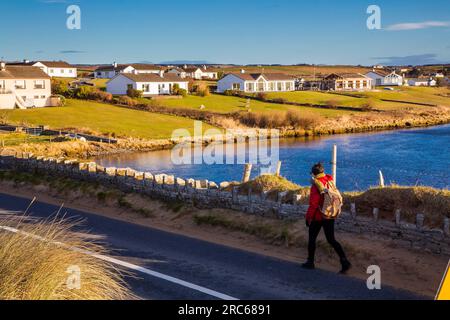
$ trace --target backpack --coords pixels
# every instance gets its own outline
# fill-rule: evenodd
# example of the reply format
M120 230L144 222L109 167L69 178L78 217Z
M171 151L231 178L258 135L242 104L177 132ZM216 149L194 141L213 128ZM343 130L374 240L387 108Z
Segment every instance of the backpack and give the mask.
M337 219L342 212L343 202L343 198L340 192L333 181L328 181L325 187L325 189L323 194L324 198L324 202L321 211L324 219L328 220Z

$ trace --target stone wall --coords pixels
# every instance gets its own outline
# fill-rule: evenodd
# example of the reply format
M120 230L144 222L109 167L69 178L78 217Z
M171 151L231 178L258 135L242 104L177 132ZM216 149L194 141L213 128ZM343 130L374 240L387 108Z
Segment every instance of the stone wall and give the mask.
M35 157L31 154L24 153L13 156L0 156L0 169L13 170L29 172L37 172L88 181L95 181L107 186L112 186L126 192L135 192L147 195L153 198L168 201L177 201L189 204L201 209L216 208L224 208L255 215L277 217L281 219L299 219L304 217L307 207L302 205L296 200L292 203L285 202L285 194L280 193L276 202L266 198L266 194L256 195L249 191L248 195L239 194L237 187L228 192L220 188L216 183L205 180L184 179L164 174L154 174L150 172L141 172L128 168L103 167L93 162L81 162L76 160L61 158L57 159L53 158ZM356 207L353 203L350 213L345 212L337 221L337 229L358 234L373 234L391 238L395 244L404 247L420 249L439 254L450 255L450 248L449 219L445 217L441 229L428 229L423 225L424 217L422 213L417 214L416 224L402 222L400 210L395 213L395 222L378 219L379 210L374 207L373 218L358 216Z

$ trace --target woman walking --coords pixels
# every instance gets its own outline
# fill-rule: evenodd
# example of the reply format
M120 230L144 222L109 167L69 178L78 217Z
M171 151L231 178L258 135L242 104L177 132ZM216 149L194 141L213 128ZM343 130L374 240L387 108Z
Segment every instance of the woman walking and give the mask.
M339 242L335 238L335 233L334 229L335 225L335 219L325 219L322 213L321 209L324 203L324 193L326 190L328 183L333 181L333 177L325 174L324 166L318 162L312 169L313 180L310 197L310 204L306 216L306 224L309 229L308 260L301 266L306 269L315 269L315 255L317 238L322 228L323 228L328 243L334 248L340 259L342 267L340 273L344 274L351 268L351 264L348 260L342 247Z

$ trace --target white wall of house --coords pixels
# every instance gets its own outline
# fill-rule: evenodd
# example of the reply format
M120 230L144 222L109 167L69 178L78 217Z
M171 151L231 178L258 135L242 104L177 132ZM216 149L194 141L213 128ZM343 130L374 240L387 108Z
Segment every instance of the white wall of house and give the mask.
M0 109L13 109L16 105L16 96L25 102L28 107L45 107L51 105L50 96L51 98L51 83L49 79L0 79Z
M217 92L222 93L228 90L232 90L243 91L245 90L245 81L242 79L232 74L229 74L224 77L218 81L218 85Z
M218 81L218 92L221 93L225 92L227 90L235 90L247 92L251 93L258 92L278 92L295 91L295 80L275 80L267 81L263 78L261 78L256 81L245 81L235 75L230 74Z
M438 83L434 80L422 80L412 79L408 80L408 86L414 86L418 87L423 86L436 86L437 84Z
M45 73L51 77L74 78L78 77L77 76L77 68L64 68L48 67L43 64L39 62L33 65L33 66L41 68Z
M381 75L371 71L366 74L366 76L373 80L373 84L377 86L399 86L403 85L403 77L394 73L392 73L386 76Z
M112 70L110 71L97 71L94 73L95 77L95 78L102 79L112 79L116 74L116 72Z
M132 88L137 90L136 83L130 79L124 76L119 74L107 82L106 86L107 88L107 92L108 92L114 95L126 95L128 90L129 86L132 86Z
M163 95L170 94L174 84L178 84L181 89L188 90L188 82L136 82L122 75L118 75L107 83L107 92L108 92L114 95L126 95L128 90L129 86L136 90L143 91L143 95Z

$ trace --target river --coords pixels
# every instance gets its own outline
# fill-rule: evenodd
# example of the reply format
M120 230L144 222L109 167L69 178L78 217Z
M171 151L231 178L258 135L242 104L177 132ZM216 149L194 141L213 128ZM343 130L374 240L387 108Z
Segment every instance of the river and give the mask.
M279 158L282 162L281 174L290 180L302 185L308 185L310 178L309 172L313 163L322 161L329 172L330 168L331 152L333 145L338 145L337 181L340 189L344 191L352 191L363 190L378 184L380 169L383 173L386 184L413 185L424 185L439 188L450 188L450 125L435 127L371 133L329 136L320 138L281 139L279 145ZM170 150L159 151L103 156L95 160L103 166L129 167L137 170L169 174L184 178L205 179L219 183L223 181L238 181L242 178L243 164L187 164L177 165L173 164ZM260 171L260 166L255 164L252 176L258 175ZM196 159L202 159L201 153Z

